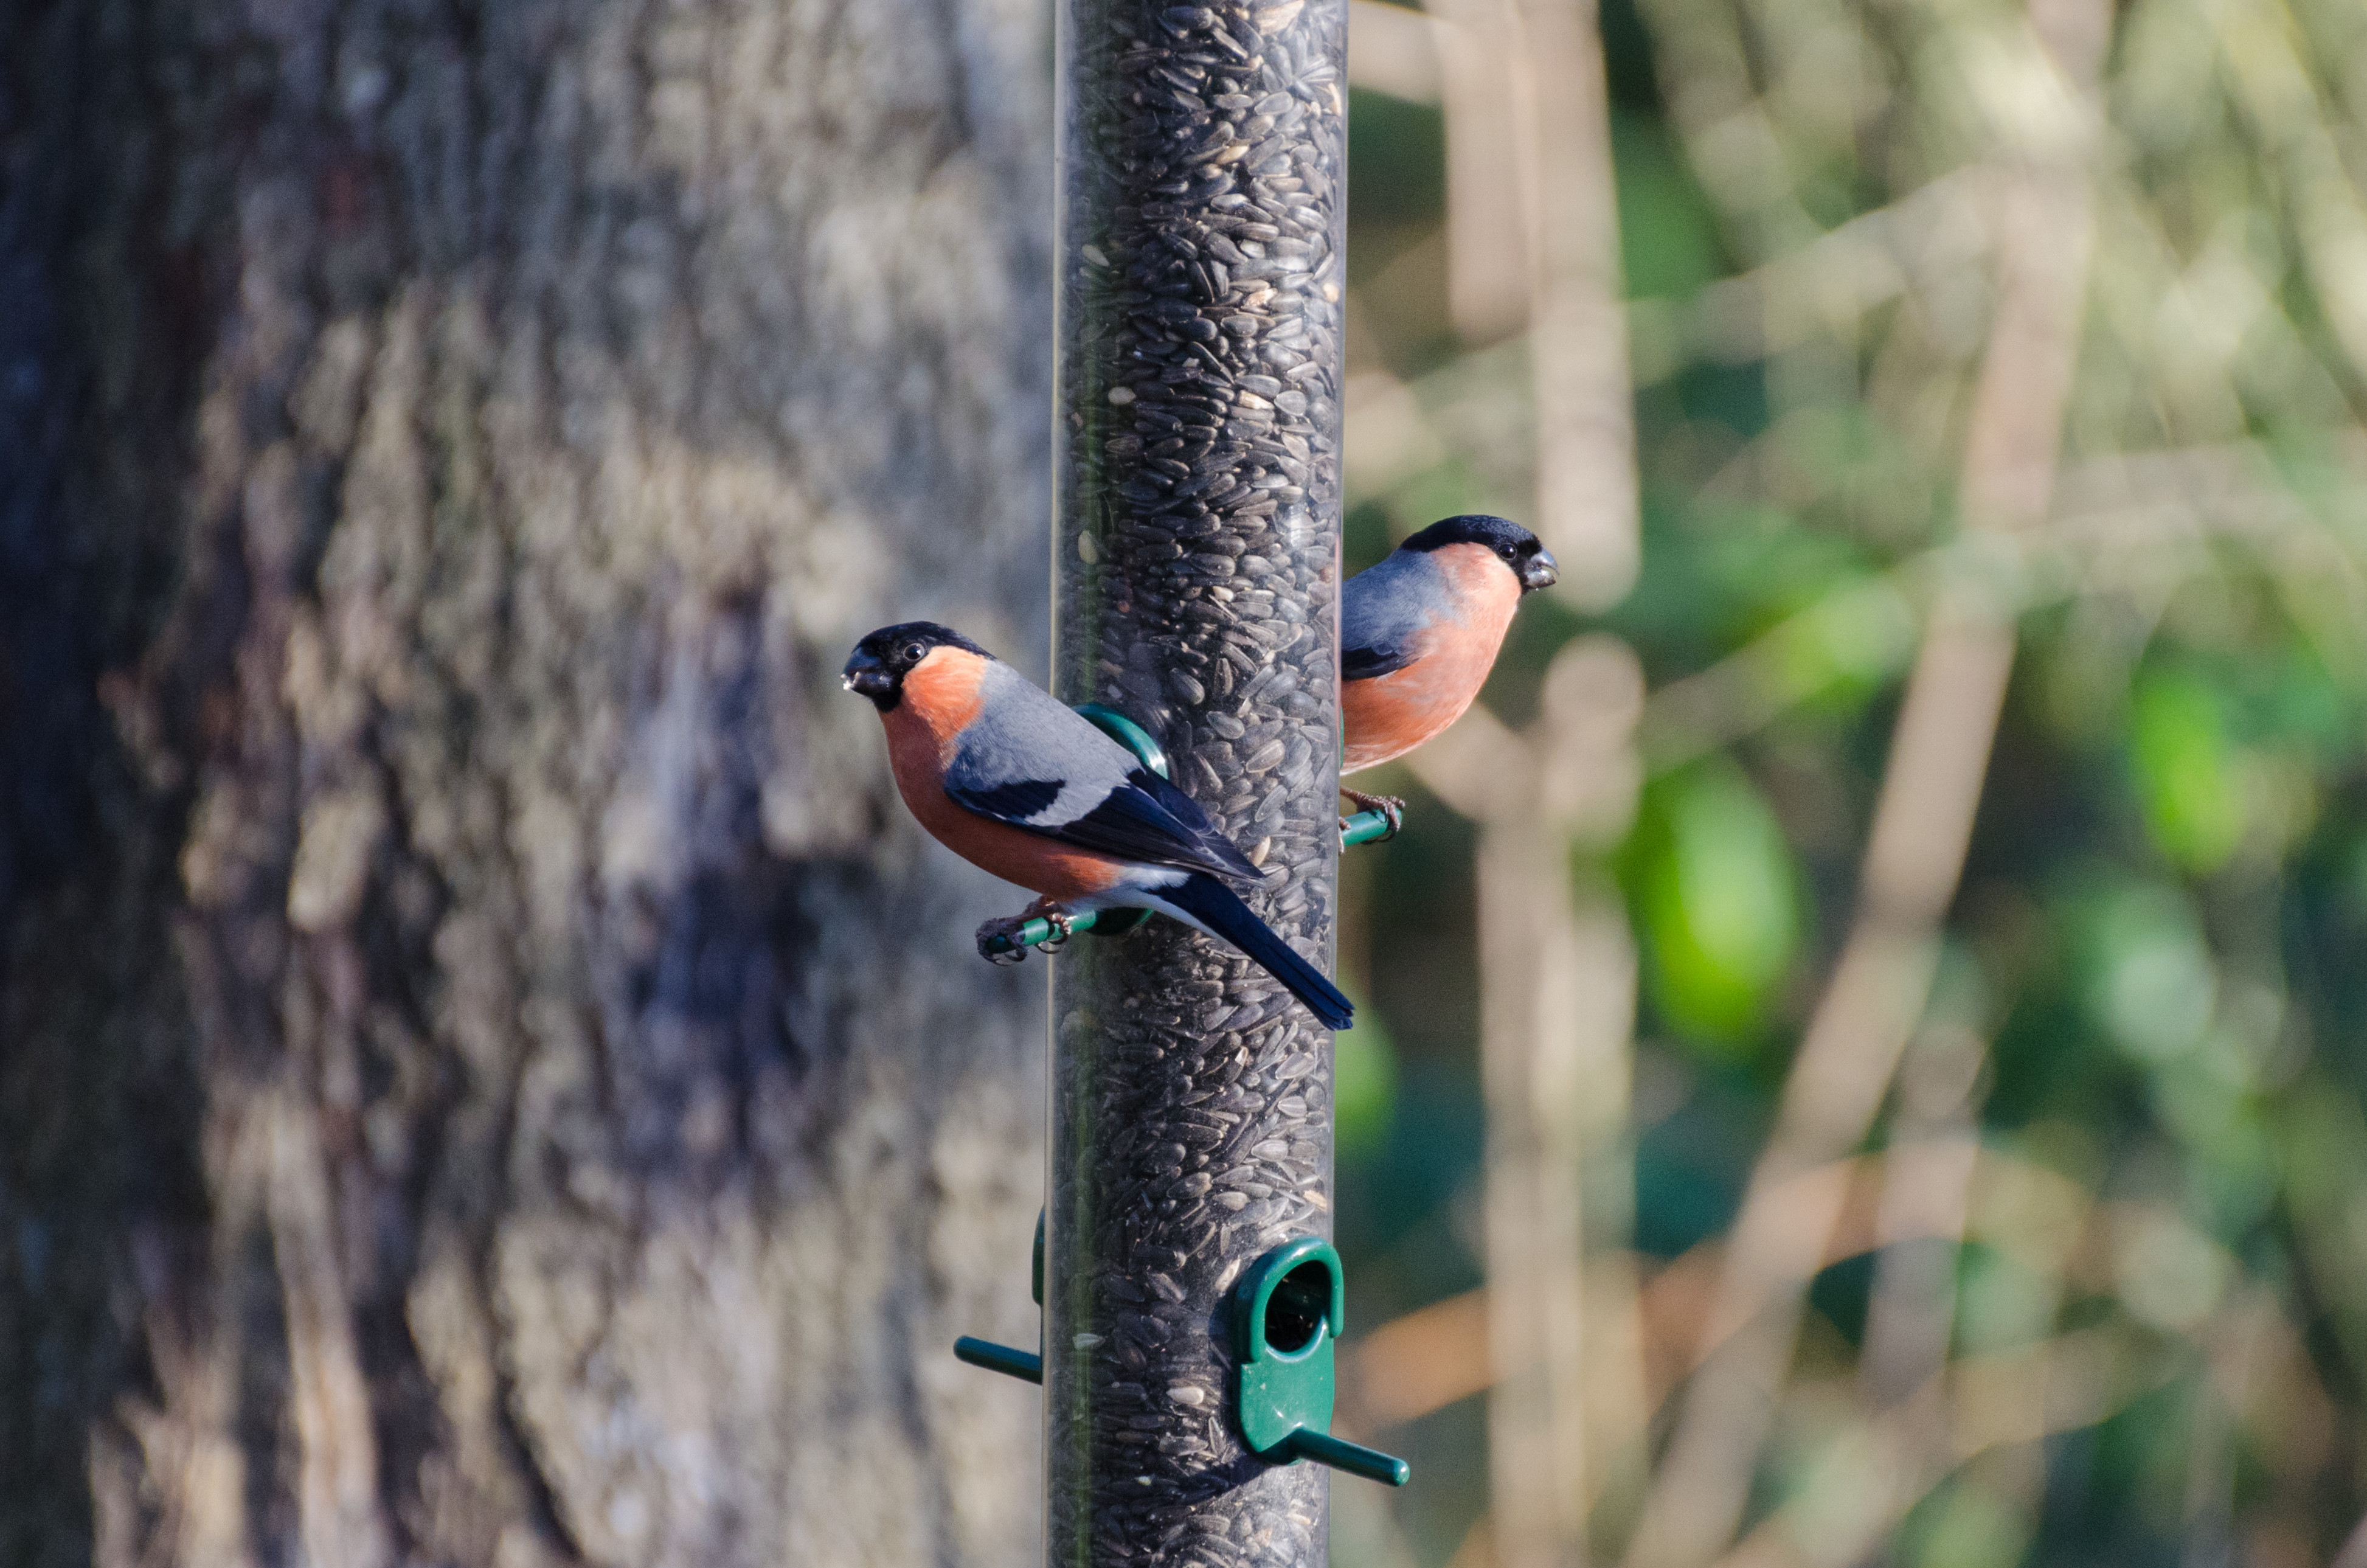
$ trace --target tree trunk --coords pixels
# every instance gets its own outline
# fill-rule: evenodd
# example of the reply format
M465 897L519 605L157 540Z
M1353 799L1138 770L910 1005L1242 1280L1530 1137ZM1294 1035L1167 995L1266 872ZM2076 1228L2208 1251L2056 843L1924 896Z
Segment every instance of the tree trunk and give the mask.
M25 0L0 10L0 1560L1 1564L668 1564L1019 1562L1037 1530L1036 1399L951 1359L957 1331L1033 1343L1025 1267L1040 1183L1040 992L969 957L968 928L1012 898L924 842L890 795L874 715L834 678L853 638L879 621L931 614L1013 653L1042 648L1049 355L1047 22L1031 0Z

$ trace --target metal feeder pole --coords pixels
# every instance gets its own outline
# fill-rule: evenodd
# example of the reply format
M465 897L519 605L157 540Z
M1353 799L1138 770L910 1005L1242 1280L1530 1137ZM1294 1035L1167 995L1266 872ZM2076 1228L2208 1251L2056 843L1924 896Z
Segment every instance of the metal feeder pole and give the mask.
M1337 627L1346 108L1344 0L1179 6L1147 0L1060 0L1054 688L1067 703L1105 703L1144 725L1172 756L1174 778L1273 878L1243 896L1296 947L1329 967L1337 867ZM1278 984L1229 947L1158 919L1119 939L1078 938L1054 964L1044 1343L1047 1425L1047 1562L1076 1568L1133 1562L1319 1568L1326 1557L1326 1469L1264 1461L1245 1448L1234 1404L1233 1288L1250 1264L1286 1241L1331 1233L1331 1036Z

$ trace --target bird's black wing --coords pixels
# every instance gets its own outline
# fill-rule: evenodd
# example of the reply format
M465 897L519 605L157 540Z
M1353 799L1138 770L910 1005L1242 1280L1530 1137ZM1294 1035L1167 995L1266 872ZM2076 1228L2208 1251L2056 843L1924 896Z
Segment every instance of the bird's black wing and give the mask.
M1415 661L1415 656L1399 644L1390 642L1353 647L1343 646L1342 656L1342 675L1343 680L1353 681L1376 677L1406 667Z

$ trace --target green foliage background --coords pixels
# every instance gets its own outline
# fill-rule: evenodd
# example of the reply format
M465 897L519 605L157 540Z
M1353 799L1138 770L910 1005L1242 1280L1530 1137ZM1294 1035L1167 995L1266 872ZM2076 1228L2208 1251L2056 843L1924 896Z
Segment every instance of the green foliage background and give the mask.
M1970 392L1995 301L1976 185L1999 149L2046 132L2021 7L1978 0L1625 0L1604 7L1645 514L1642 582L1599 621L1533 601L1486 699L1517 723L1554 649L1581 631L1612 631L1638 653L1654 691L1754 650L1776 716L1672 767L1653 765L1634 825L1612 859L1640 951L1632 1243L1647 1272L1727 1225L1847 920L1903 682L1936 581L1988 571L2020 607L2020 649L1932 1012L1982 1044L1977 1123L1984 1144L2173 1224L2049 1288L1994 1247L1958 1254L1954 1352L1965 1356L2096 1327L2153 1367L2145 1392L2037 1446L2033 1482L1968 1463L1928 1494L1883 1547L1882 1561L1944 1568L2045 1563L2325 1562L2367 1508L2367 9L2350 0L2129 0L2114 8L2093 165L2098 228L2055 513L2014 560L1982 561L1960 541L1954 495ZM1415 797L1408 834L1351 867L1360 919L1343 953L1380 1025L1342 1082L1342 1223L1357 1323L1370 1326L1480 1282L1472 830L1400 772L1385 783ZM1439 109L1358 91L1352 103L1352 371L1402 381L1442 437L1437 462L1352 500L1352 566L1449 511L1520 509L1525 477L1485 433L1526 395L1523 346L1462 344L1445 317L1444 128ZM1485 1505L1484 1417L1470 1399L1393 1434L1425 1482L1398 1505L1390 1552L1446 1562ZM1861 1348L1871 1270L1861 1259L1819 1278L1800 1378L1845 1373ZM1784 1420L1753 1493L1756 1520L1808 1484L1839 1417ZM2244 1324L2291 1349L2228 1370Z

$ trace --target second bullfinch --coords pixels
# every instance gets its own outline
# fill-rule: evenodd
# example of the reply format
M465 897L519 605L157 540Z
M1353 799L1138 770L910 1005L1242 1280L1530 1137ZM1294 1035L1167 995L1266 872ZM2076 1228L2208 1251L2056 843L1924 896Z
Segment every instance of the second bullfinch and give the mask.
M1351 1027L1353 1005L1326 977L1261 920L1220 879L1256 882L1263 876L1190 798L1085 720L959 633L931 621L888 626L863 638L844 670L844 685L873 702L883 721L898 790L921 825L963 858L1039 894L1027 915L982 926L980 942L1032 916L1048 917L1061 929L1076 913L1116 907L1149 908L1234 945L1287 988L1330 1028Z
M1501 517L1469 515L1448 517L1415 533L1386 559L1346 581L1342 600L1342 707L1344 736L1343 776L1394 759L1442 732L1468 708L1486 681L1522 597L1557 581L1557 563L1534 534ZM1403 801L1342 789L1360 807L1385 811L1394 830Z

